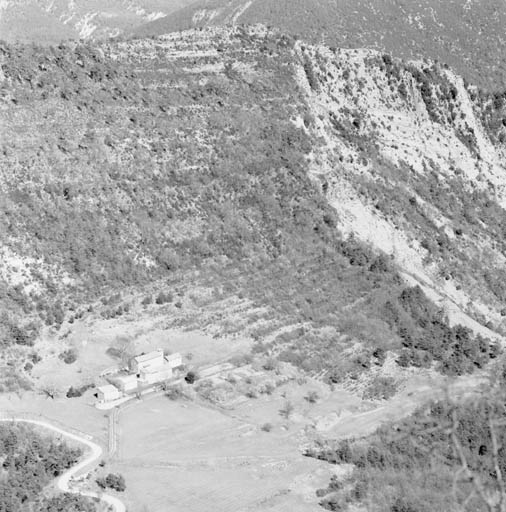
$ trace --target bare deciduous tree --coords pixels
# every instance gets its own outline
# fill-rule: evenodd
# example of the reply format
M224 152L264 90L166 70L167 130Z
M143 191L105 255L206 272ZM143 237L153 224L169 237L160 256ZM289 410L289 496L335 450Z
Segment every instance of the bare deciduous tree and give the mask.
M46 382L41 388L41 392L48 398L54 399L58 397L60 393L60 389L59 388L56 384L51 382Z

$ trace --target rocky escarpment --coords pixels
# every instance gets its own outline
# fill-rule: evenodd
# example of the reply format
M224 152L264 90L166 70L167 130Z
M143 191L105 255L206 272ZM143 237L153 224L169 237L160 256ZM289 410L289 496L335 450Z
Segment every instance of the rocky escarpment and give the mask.
M296 49L302 62L298 70L298 80L306 92L312 115L305 124L318 141L311 156L311 174L318 180L329 201L337 209L341 229L356 236L389 254L411 276L437 290L445 297L495 325L500 325L504 299L500 284L504 277L505 248L503 231L505 196L505 124L504 94L487 95L467 85L449 69L428 61L404 63L370 50L331 50L321 47L310 47L300 44Z

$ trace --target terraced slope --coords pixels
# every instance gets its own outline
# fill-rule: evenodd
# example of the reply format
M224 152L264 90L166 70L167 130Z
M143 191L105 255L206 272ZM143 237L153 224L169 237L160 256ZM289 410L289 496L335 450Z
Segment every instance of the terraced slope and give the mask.
M375 48L405 59L426 57L448 63L456 72L475 84L490 90L498 90L506 87L505 44L504 28L506 21L506 6L501 0L479 1L450 0L445 2L429 0L403 2L398 0L277 0L202 0L169 16L149 23L135 32L138 36L158 35L171 31L195 27L259 23L281 28L286 32L299 35L307 41L345 48Z
M140 291L146 286L207 288L209 300L235 296L249 304L237 329L257 337L259 347L314 373L326 371L333 380L364 371L389 349L402 352L401 364L430 365L433 358L443 373L467 373L497 354L496 346L474 334L501 339L493 330L503 332L504 227L504 97L468 88L452 72L432 63L405 64L375 51L334 50L306 45L279 33L260 27L195 30L149 39L89 45L68 44L49 49L31 46L2 46L2 124L0 155L1 214L4 221L0 235L3 289L2 343L29 346L42 322L58 328L64 320L85 315L91 300L126 289ZM419 283L434 302L446 301L451 323L465 323L476 332L450 327L445 317L414 285ZM5 362L23 360L13 352L5 351ZM226 310L219 317L226 324Z

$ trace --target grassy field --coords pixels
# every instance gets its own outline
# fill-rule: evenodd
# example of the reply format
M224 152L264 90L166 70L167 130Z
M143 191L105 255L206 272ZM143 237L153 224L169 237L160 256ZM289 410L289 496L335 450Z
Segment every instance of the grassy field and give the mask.
M278 428L270 432L264 432L254 422L191 403L173 403L164 396L127 408L120 413L121 439L118 459L112 466L124 475L128 484L127 496L135 510L147 510L154 512L187 510L196 511L219 510L224 512L240 510L290 510L305 511L318 510L314 494L302 497L294 482L318 470L320 464L302 458L298 449L296 432Z
M256 511L272 510L306 512L319 510L316 490L328 486L326 479L342 469L302 455L305 447L323 440L367 435L385 422L401 419L438 394L445 395L444 380L418 376L409 379L399 397L378 403L361 400L357 395L310 379L304 382L291 381L275 390L272 394L241 401L233 407L219 408L200 401L173 401L164 396L149 398L128 405L121 411L119 421L120 442L118 452L110 464L112 470L123 474L127 482L125 500L134 510L156 512L221 510L225 512L241 510ZM448 392L459 396L475 388L482 380L472 377L463 377ZM288 418L280 412L288 401L294 406ZM318 399L313 403L307 399L311 391L317 391ZM263 428L266 424L270 425L269 432Z

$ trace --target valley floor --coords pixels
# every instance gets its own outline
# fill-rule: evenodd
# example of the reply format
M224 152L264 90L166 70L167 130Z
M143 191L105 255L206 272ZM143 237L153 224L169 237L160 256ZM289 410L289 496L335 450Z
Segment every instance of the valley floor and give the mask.
M127 491L121 497L130 511L168 512L185 509L197 512L206 510L241 511L271 510L305 512L320 510L315 490L326 486L332 474L343 469L302 455L304 447L317 439L350 437L368 434L385 421L400 419L428 400L444 393L455 395L472 392L484 381L485 377L477 375L456 380L450 385L439 378L413 377L401 392L391 400L375 403L364 401L344 389L331 390L320 382L311 380L301 383L292 381L276 389L272 395L241 401L230 407L216 407L202 401L172 401L164 396L155 396L131 403L120 409L118 417L118 450L107 462L107 471L122 473L127 481ZM107 414L92 407L89 395L74 399L48 399L28 392L23 397L3 395L0 399L0 407L5 416L18 416L24 412L92 438L105 448L109 445L108 433L109 423ZM317 390L321 398L316 404L309 403L305 398L310 390ZM295 407L288 419L279 414L287 400ZM262 427L268 423L271 428L267 433Z

